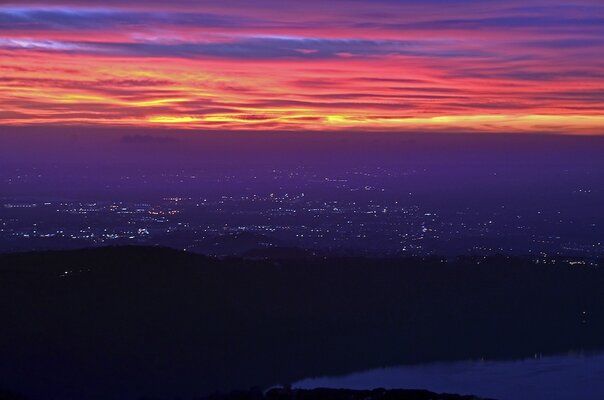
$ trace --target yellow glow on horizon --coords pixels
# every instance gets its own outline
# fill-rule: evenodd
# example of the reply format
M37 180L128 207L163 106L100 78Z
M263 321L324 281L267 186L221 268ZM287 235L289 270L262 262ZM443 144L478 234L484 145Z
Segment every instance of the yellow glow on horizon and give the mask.
M540 124L551 126L603 129L604 125L604 116L592 115L544 115L540 114L530 115L450 115L426 117L392 118L344 115L330 115L325 118L326 123L334 125L359 126L373 125L378 126L400 126L404 127L413 126L448 126L479 127L490 124L500 127L508 125L515 128L520 128L524 126L536 127Z
M153 125L171 124L183 129L194 128L199 128L203 122L214 123L237 124L237 129L244 129L267 123L274 123L312 130L350 128L383 129L425 129L454 127L490 131L513 129L524 131L523 127L557 129L562 130L570 127L580 133L592 134L601 132L604 125L604 116L586 115L479 115L454 116L450 115L442 116L401 118L376 117L369 115L311 115L307 114L293 115L259 114L217 114L200 117L160 115L146 118L147 123ZM309 116L314 120L308 121Z
M149 118L148 117L148 122L154 123L165 124L177 124L182 123L182 124L198 122L203 121L199 118L188 116L154 116Z

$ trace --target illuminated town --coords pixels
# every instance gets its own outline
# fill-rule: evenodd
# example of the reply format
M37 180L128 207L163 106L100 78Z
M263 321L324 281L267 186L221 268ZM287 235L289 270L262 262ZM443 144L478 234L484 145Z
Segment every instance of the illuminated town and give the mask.
M262 185L237 188L238 176L214 178L219 185L231 183L225 191L229 194L159 197L145 201L129 200L98 200L0 199L0 244L5 251L28 249L55 249L128 244L160 245L217 256L265 254L261 250L274 249L304 250L310 254L417 256L438 255L446 256L495 254L556 257L560 255L593 258L603 255L604 251L596 220L583 219L555 209L532 210L525 207L522 214L505 204L490 204L486 207L456 207L445 203L426 205L413 193L394 189L387 179L376 179L370 170L360 170L333 176L320 176L303 168L291 170L272 170L263 173L264 178L277 181L272 190L262 191ZM157 178L176 184L175 192L182 193L195 181L203 181L203 174L194 175L182 172ZM570 195L576 197L596 196L591 188L576 188ZM416 171L391 172L389 177L395 182L408 175L424 173ZM142 177L122 176L119 180L134 181ZM25 173L20 179L28 180Z

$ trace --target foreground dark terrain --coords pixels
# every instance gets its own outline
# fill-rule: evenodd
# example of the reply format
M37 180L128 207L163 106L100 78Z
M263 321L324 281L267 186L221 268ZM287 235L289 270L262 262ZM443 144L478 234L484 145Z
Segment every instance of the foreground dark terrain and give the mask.
M323 400L327 399L332 400L482 400L481 398L469 395L443 394L439 394L423 390L387 390L383 389L365 390L329 389L299 390L291 390L275 388L264 392L257 389L253 389L248 391L235 391L228 394L217 394L202 398L201 400L288 400L292 399L303 400ZM0 391L0 400L25 400L25 398L16 393ZM150 400L148 397L143 399Z
M121 247L59 252L8 254L0 256L0 339L0 387L19 392L31 399L75 399L198 398L221 392L291 383L306 377L347 373L377 367L410 363L478 358L512 358L579 350L596 350L604 345L604 273L598 265L551 260L547 266L529 259L501 257L463 258L448 262L439 258L380 259L362 258L307 258L279 260L216 259L163 248L143 247Z

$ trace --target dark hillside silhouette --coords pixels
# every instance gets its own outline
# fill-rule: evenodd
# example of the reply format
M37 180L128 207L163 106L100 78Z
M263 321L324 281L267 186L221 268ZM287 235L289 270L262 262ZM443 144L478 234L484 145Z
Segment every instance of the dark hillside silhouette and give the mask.
M200 396L255 386L265 387L292 382L310 376L346 373L375 367L427 361L478 358L510 358L563 352L598 349L604 342L604 272L596 266L570 267L566 264L542 265L524 258L465 258L451 263L439 258L378 259L352 258L309 258L273 260L218 259L162 248L126 247L0 255L0 344L0 386L21 392L33 399L133 399L145 395L166 398Z

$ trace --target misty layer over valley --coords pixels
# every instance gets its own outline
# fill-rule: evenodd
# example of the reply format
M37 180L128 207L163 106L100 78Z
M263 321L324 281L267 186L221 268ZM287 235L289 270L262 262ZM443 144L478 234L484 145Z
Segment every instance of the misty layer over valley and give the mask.
M26 146L38 134L34 128L22 128L2 137L0 180L0 248L5 251L56 249L129 244L160 245L212 255L268 256L272 254L407 255L484 255L493 254L563 256L591 258L604 254L602 236L603 214L595 211L604 200L602 157L604 141L596 137L508 136L392 134L284 133L174 133L158 131L125 130L121 133L101 131L95 137L74 127L56 131L51 143Z

